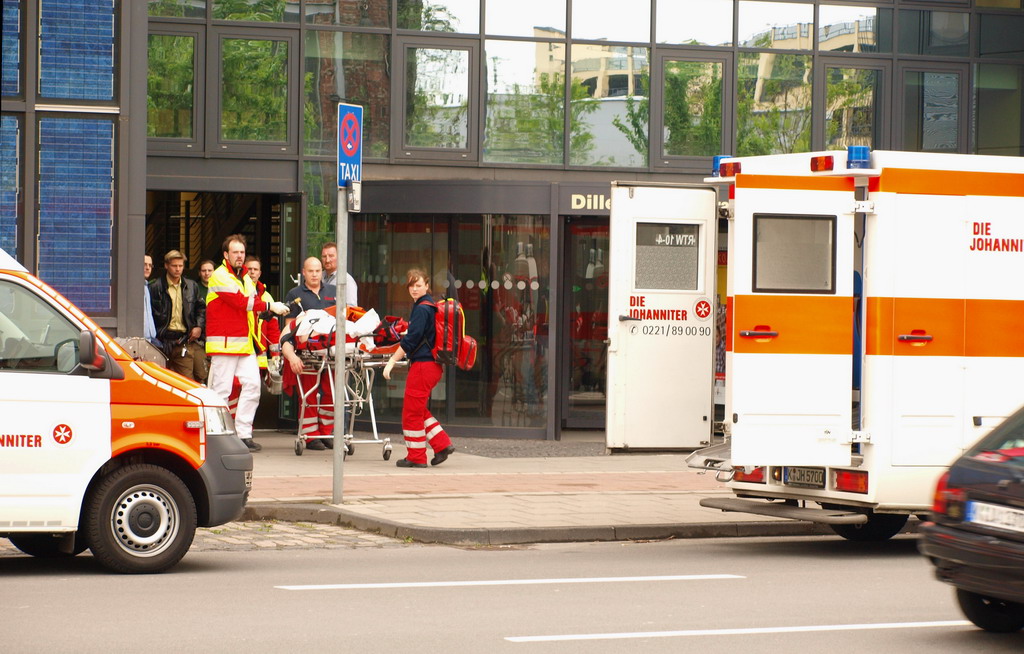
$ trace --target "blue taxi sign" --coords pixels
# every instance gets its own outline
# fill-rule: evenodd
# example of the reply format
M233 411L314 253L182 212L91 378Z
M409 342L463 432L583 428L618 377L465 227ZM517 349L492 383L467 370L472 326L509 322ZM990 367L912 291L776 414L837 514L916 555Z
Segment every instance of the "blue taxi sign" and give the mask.
M362 130L363 106L339 103L337 130L338 137L337 148L338 180L339 188L349 186L349 181L361 182L362 144Z

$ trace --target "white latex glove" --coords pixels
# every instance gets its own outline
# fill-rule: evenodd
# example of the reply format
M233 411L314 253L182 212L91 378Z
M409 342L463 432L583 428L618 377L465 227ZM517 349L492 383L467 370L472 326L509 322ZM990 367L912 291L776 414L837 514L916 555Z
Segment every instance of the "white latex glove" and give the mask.
M277 315L281 316L285 316L289 313L289 309L287 305L283 302L275 301L270 304L270 311Z
M383 371L383 375L386 380L390 380L392 371L396 363L392 360L389 360Z

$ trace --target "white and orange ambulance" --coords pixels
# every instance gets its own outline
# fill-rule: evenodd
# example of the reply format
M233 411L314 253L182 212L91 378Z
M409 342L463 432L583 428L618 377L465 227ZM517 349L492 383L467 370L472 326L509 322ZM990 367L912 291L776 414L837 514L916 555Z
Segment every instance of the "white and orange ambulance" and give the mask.
M839 534L852 540L882 540L901 531L909 515L927 513L938 476L954 458L1024 402L1024 158L882 151L858 147L843 151L723 159L716 180L728 188L729 236L728 247L725 444L695 452L690 465L718 471L737 497L704 499L700 504L712 508L827 523Z
M29 555L48 557L72 556L89 548L100 564L123 573L158 573L178 563L190 546L197 526L216 526L237 518L243 510L252 482L253 457L235 434L233 422L223 400L207 388L149 362L135 360L78 308L0 250L0 534Z

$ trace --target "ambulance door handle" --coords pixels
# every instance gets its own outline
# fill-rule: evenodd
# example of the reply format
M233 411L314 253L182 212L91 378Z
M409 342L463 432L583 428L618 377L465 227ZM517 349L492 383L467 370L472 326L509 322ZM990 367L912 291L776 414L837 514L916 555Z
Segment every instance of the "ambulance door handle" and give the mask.
M635 317L624 315L619 315L618 319L620 322L631 321L639 321L640 319Z
M755 338L773 338L778 336L778 331L768 331L746 330L740 330L740 337Z
M920 334L915 333L911 334L902 334L898 336L898 340L904 342L929 342L933 340L933 336L928 334Z

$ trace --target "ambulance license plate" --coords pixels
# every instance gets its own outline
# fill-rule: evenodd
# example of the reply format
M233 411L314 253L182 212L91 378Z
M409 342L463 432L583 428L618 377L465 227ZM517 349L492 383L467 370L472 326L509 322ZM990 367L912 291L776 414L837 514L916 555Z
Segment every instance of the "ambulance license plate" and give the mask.
M244 476L245 486L248 490L252 488L253 476L253 470L246 470Z
M825 488L825 468L797 467L784 467L784 483L787 485L814 488Z

